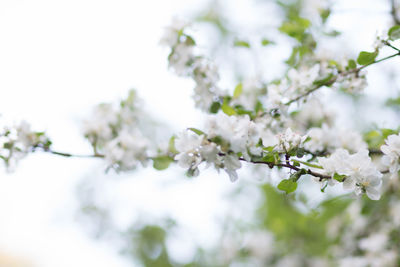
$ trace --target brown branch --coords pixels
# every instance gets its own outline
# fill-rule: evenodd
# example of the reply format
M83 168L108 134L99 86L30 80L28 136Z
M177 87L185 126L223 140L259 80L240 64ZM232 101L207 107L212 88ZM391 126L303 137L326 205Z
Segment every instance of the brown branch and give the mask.
M239 160L255 164L263 164L267 165L271 168L275 167L281 167L288 168L292 170L299 171L302 169L300 168L299 168L290 164L291 163L276 163L272 162L256 161L248 161L243 158L239 158ZM320 178L320 182L321 181L324 179L329 179L333 178L331 176L315 172L310 169L306 169L307 173L308 174L312 175L312 176Z

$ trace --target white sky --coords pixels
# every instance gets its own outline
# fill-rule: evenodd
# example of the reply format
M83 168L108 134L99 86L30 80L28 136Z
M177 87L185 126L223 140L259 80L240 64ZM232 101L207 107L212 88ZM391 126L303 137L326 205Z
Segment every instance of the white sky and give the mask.
M154 0L141 1L135 0L34 0L0 0L0 112L5 118L13 120L26 119L37 129L45 129L53 140L57 149L68 152L88 153L89 147L80 136L79 120L85 117L93 106L103 101L114 101L124 96L130 88L137 88L147 107L162 121L167 121L178 130L198 123L199 113L193 109L190 97L192 83L174 76L167 71L166 51L157 45L163 29L175 15L181 16L202 6L206 1L173 0L168 1ZM22 161L16 172L12 174L0 173L0 250L25 257L36 263L38 267L103 266L129 266L108 244L92 241L74 220L76 205L74 190L79 181L97 166L95 160L68 159L39 154ZM198 180L173 187L158 197L153 196L163 191L157 184L162 177L172 182L177 172L173 170L162 174L152 171L141 172L129 181L124 181L115 186L122 188L115 202L132 208L136 213L148 209L164 214L168 210L205 232L215 227L210 209L216 211L227 209L224 203L219 204L224 187L231 186L226 177L207 175ZM351 24L355 30L359 30L357 38L371 41L376 28L383 29L388 22L379 19L384 16L387 9L385 5L379 7L375 18L373 14L362 28L357 25L358 16L345 11L331 19L338 28L347 29ZM208 236L195 235L196 228L192 228L193 234L198 241L206 243ZM369 1L352 1L356 9ZM355 50L367 49L355 41ZM139 181L140 177L150 179L150 182ZM343 1L347 10L350 1ZM129 198L133 194L137 198Z

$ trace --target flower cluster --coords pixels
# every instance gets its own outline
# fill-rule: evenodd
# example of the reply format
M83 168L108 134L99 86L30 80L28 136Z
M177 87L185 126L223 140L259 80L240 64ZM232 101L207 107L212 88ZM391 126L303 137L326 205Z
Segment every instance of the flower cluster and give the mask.
M204 135L198 135L192 132L184 131L178 135L175 141L175 147L179 153L175 157L181 167L188 169L188 174L191 175L196 176L200 173L198 167L203 161L213 165L217 170L222 168L226 171L232 181L237 180L238 176L236 172L241 166L238 156L232 153L230 154L223 154L221 151L221 147L214 143L207 140Z
M22 122L14 127L4 127L0 133L0 158L4 160L6 166L9 171L13 170L16 166L18 161L26 156L28 153L33 152L38 148L45 150L49 149L51 145L50 139L46 136L44 132L40 132L32 131L30 125L26 121L22 121Z
M223 168L234 182L238 177L236 172L241 166L240 160L251 162L254 157L262 158L265 153L272 153L273 150L279 158L279 153L286 154L291 153L301 147L305 141L306 137L294 132L289 128L282 134L275 135L261 123L250 120L249 115L239 116L229 116L223 113L209 116L205 126L205 133L196 129L190 129L181 133L175 140L175 148L179 152L175 157L181 167L186 168L190 174L196 175L199 173L198 166L203 162L207 162L208 165L212 165L218 170ZM264 162L269 163L273 164L273 162Z
M299 148L299 146L303 145L307 138L307 136L301 136L300 134L293 132L289 127L283 134L279 134L278 136L279 142L278 140L278 145L276 149L277 151L285 153L289 153L292 150Z
M390 135L386 140L386 144L382 146L381 147L381 151L385 154L382 158L382 162L385 166L389 167L389 170L392 175L392 176L397 177L398 173L400 169L399 159L400 155L400 134L398 135Z
M313 89L314 83L320 76L320 64L316 64L311 67L303 66L298 69L293 68L289 70L287 76L278 83L274 83L268 86L268 92L267 97L268 101L268 105L270 109L277 108L282 108L284 104L295 98L304 94L308 91Z
M148 153L150 142L140 127L140 120L144 115L140 107L140 102L136 95L135 91L131 91L127 99L122 101L118 107L111 104L101 104L96 106L90 119L85 120L83 124L83 131L85 136L92 145L95 156L104 156L107 162L108 166L118 170L130 170L136 168L139 163L146 165L148 158Z
M356 195L360 195L362 193L366 193L369 198L376 200L380 198L380 193L378 187L380 186L382 178L382 174L377 170L375 165L372 162L368 150L361 150L354 154L350 154L347 150L341 149L337 149L333 154L328 157L322 157L318 158L318 161L326 173L331 176L333 180L343 181L343 189L354 191Z
M351 152L356 152L362 149L367 149L367 144L363 140L362 136L358 132L347 129L337 128L333 127L329 127L327 124L323 124L321 128L316 127L309 129L307 133L308 137L310 137L309 141L305 144L305 148L309 151L313 153L326 152L332 152L338 148L342 148L346 149Z
M195 54L195 42L193 38L185 32L186 24L176 20L167 28L160 43L171 48L171 51L168 57L169 65L177 75L190 77L194 80L196 84L193 97L195 102L195 105L202 110L208 112L213 102L218 101L225 93L217 85L219 78L218 70L212 63L205 58Z
M333 87L341 90L348 93L355 94L362 92L367 86L368 84L366 78L366 71L354 72L349 74L347 73L344 75L338 75L338 77L333 85Z

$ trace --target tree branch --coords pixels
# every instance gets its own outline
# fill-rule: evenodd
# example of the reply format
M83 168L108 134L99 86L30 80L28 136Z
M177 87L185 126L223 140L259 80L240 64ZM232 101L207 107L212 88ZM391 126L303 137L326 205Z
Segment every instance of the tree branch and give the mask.
M290 104L299 100L302 98L307 96L315 91L316 91L324 86L333 84L337 79L340 76L346 76L353 73L357 73L364 69L365 68L372 65L389 59L400 55L400 49L397 48L391 45L387 42L387 45L399 52L396 53L383 58L375 61L369 64L361 66L357 68L353 69L343 72L338 73L337 75L330 80L325 83L326 84L319 85L307 91L293 99L284 104L286 105L290 105Z

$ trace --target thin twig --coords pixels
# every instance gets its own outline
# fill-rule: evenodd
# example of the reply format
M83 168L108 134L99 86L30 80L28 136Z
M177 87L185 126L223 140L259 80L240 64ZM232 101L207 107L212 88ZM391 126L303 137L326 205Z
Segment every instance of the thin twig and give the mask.
M44 152L47 152L56 155L66 157L70 157L87 158L104 158L104 155L100 154L83 155L60 152L52 150L44 150Z
M330 80L325 83L326 84L319 85L311 89L291 100L284 104L286 105L290 105L290 104L299 100L302 98L307 96L315 91L316 91L324 86L333 84L337 79L340 76L345 76L354 73L358 73L365 68L372 65L389 59L400 55L400 49L397 48L391 45L388 45L399 52L396 53L388 56L365 65L361 66L357 68L353 69L343 72L339 72L337 76L334 77Z

